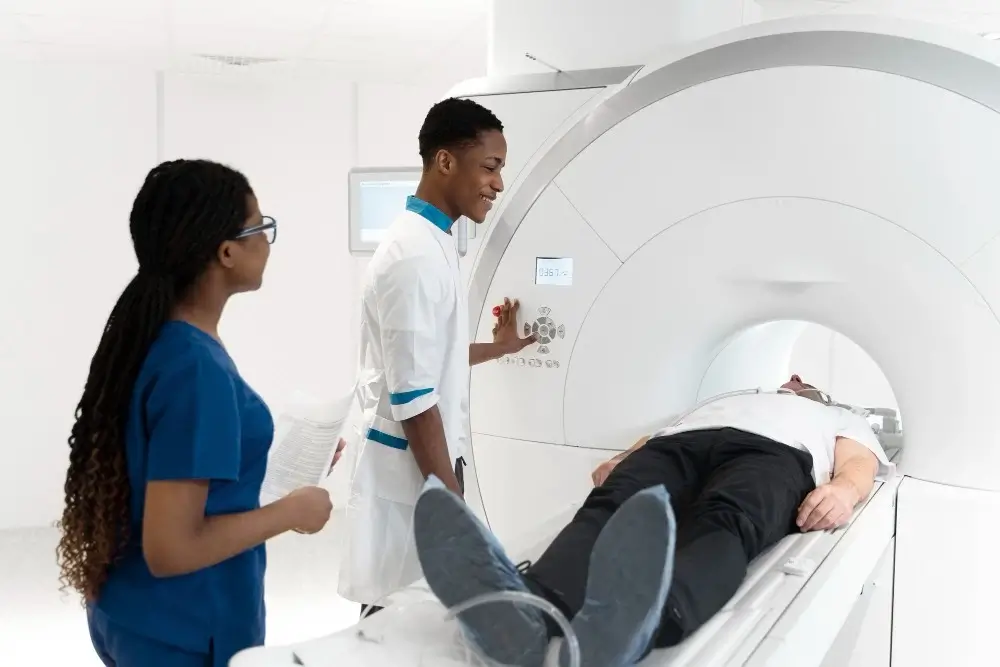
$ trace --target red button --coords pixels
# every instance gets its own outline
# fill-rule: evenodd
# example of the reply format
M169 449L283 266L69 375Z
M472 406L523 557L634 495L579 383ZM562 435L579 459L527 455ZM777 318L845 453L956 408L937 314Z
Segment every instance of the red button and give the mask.
M499 317L502 311L501 307L500 306L496 306L492 309L492 313L494 317Z

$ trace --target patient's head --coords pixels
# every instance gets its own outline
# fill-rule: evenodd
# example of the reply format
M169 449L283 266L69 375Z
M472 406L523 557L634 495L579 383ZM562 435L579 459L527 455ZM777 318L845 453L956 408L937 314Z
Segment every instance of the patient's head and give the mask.
M817 389L812 385L803 382L799 375L792 375L790 379L781 386L782 389L790 390L800 396L825 404L829 403L829 397L823 392Z

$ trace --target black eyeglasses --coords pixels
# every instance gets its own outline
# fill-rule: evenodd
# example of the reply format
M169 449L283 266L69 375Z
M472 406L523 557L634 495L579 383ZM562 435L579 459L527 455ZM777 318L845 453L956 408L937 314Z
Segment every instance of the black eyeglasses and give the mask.
M250 227L244 229L234 237L234 240L246 238L256 234L264 234L266 239L269 244L275 243L277 232L277 223L275 219L269 216L263 216L261 224Z

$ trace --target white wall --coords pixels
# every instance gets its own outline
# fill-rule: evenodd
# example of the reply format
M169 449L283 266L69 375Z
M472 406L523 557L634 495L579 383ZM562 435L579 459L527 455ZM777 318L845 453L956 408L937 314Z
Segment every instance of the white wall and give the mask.
M237 296L227 309L221 331L245 378L276 408L296 389L321 396L347 391L353 378L349 347L352 274L347 251L345 175L354 162L353 84L310 76L283 77L195 75L167 75L165 83L164 158L206 157L227 163L248 175L264 213L278 220L279 230L261 292Z
M0 109L0 199L7 259L0 267L8 313L1 331L0 419L5 426L0 471L0 529L51 523L61 515L68 448L66 442L91 359L110 310L136 268L128 232L128 212L144 176L159 159L202 157L225 162L247 174L265 212L279 220L280 229L262 291L234 298L225 315L221 331L241 371L276 411L298 390L324 398L347 390L354 380L360 262L347 252L347 169L356 164L418 164L416 135L428 107L461 78L485 72L485 50L456 64L442 61L442 69L418 84L356 83L318 71L265 70L241 73L165 74L159 99L156 75L151 69L23 62L0 64L6 95Z
M70 428L91 358L115 300L136 269L126 226L133 197L156 156L155 90L149 73L122 68L0 64L0 78L4 83L4 102L0 106L0 209L4 258L0 268L6 314L0 332L0 421L3 425L0 473L0 527L47 523L60 516Z

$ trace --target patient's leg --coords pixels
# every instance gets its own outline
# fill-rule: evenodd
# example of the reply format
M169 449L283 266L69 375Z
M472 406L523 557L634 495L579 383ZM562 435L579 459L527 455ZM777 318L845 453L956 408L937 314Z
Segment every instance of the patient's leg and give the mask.
M618 465L602 486L594 489L574 518L560 533L541 557L530 568L525 576L532 590L555 603L571 620L583 605L587 583L591 554L598 537L608 520L623 503L643 489L661 485L666 486L675 515L693 500L707 472L710 447L718 431L700 431L652 439Z
M675 645L697 630L728 602L744 580L748 564L765 549L793 531L796 512L803 499L814 487L811 456L807 453L765 438L726 428L711 450L712 470L702 491L679 519L674 579L655 644L659 647Z
M586 603L573 624L579 638L583 667L630 667L647 649L656 630L669 585L675 527L666 492L662 486L633 495L609 521L596 545ZM462 500L443 487L436 478L429 479L419 499L414 513L414 532L419 557L429 587L449 609L485 594L508 591L527 592L527 587L493 535L475 517ZM539 609L505 602L487 604L461 612L458 617L468 638L489 658L500 663L522 667L541 667L550 637Z
M598 537L591 557L585 602L572 621L573 633L579 643L582 667L631 667L647 654L657 631L672 578L676 524L665 488L661 485L647 488L634 495L611 517ZM570 654L565 642L561 651L561 666L568 667Z
M492 593L511 591L529 592L516 568L492 533L482 525L463 501L445 488L435 476L427 480L414 511L414 535L418 556L428 585L446 607L452 608L476 597ZM541 612L532 607L505 602L484 604L460 613L459 618L469 640L490 659L505 665L515 665L519 667L539 667L543 664L549 639Z

